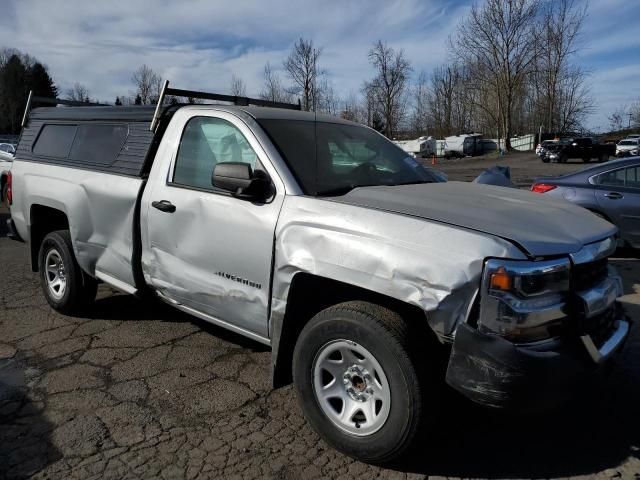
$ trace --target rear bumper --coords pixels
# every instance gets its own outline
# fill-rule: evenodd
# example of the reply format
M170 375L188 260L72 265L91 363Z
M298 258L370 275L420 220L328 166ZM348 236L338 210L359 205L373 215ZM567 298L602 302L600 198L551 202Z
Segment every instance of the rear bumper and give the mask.
M15 227L15 225L12 219L13 218L10 218L6 220L8 233L7 234L8 237L12 239L17 241L24 242L24 241L20 236Z
M458 325L446 376L447 383L473 401L491 407L530 411L549 409L568 400L576 390L606 364L608 359L621 350L629 331L629 321L620 314L607 340L598 348L591 341L591 352L584 338L573 338L574 341L562 340L525 346L516 345L496 335L484 334L467 324Z

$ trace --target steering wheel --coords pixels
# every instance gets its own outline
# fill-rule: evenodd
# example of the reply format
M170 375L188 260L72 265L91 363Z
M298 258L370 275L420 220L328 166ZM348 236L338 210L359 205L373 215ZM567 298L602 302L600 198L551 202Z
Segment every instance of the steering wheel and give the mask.
M364 177L368 179L372 179L378 176L378 170L376 165L372 162L365 162L360 165L352 170L352 174L360 178Z

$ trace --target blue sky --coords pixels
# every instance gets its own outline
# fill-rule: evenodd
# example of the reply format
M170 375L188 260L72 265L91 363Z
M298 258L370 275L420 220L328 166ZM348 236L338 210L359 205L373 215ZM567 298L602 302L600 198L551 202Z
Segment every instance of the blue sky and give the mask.
M412 63L415 75L447 61L446 41L470 6L470 1L419 0L393 1L338 0L290 1L139 0L96 2L84 0L3 0L3 14L0 18L0 46L13 47L32 54L48 66L55 81L63 92L77 81L87 86L92 97L113 102L116 96L133 94L132 72L144 62L177 87L227 92L233 73L246 81L249 95L257 95L261 88L263 67L268 60L278 70L296 39L302 35L324 47L321 63L336 91L343 96L359 90L364 80L373 74L366 55L374 41L381 38L395 48L403 48ZM591 72L590 83L597 110L589 119L588 125L593 128L608 128L607 116L618 106L640 98L640 26L640 0L591 0L577 60Z

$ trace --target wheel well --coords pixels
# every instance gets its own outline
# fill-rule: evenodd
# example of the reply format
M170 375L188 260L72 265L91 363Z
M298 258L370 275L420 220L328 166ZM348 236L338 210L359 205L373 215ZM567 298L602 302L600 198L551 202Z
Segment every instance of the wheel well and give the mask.
M346 283L305 273L299 273L294 276L290 287L277 350L274 360L273 381L275 389L288 384L292 382L291 366L295 344L300 333L308 321L321 311L333 305L348 301L360 300L383 306L400 314L402 318L415 324L425 336L420 338L432 337L435 341L435 335L429 328L424 311L418 307L385 295Z
M38 271L38 255L41 243L45 236L52 231L61 230L68 230L69 226L68 219L65 213L57 209L37 204L31 206L30 219L31 223L30 236L31 263L32 271Z

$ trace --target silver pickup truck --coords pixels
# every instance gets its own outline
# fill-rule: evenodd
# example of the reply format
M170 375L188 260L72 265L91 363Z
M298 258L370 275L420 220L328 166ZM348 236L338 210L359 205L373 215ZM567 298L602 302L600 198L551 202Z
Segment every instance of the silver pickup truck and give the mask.
M581 208L526 191L460 182L437 182L431 173L376 131L343 119L284 108L247 105L266 102L231 97L238 105L163 105L161 98L155 110L147 107L47 107L27 111L10 181L12 236L30 243L32 270L39 272L44 294L52 307L66 313L89 307L100 281L133 295L153 294L176 308L272 347L274 387L294 382L306 418L331 445L361 460L386 463L404 453L420 429L438 416L445 382L475 402L497 408L548 409L564 399L621 349L630 327L616 300L622 293L621 279L606 262L615 247L616 227ZM184 91L165 87L164 94L188 96Z

